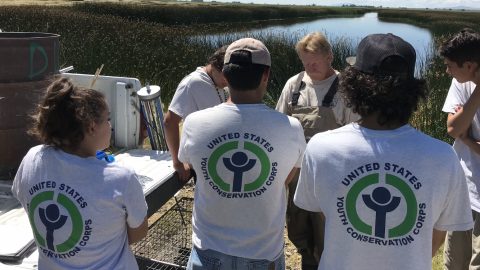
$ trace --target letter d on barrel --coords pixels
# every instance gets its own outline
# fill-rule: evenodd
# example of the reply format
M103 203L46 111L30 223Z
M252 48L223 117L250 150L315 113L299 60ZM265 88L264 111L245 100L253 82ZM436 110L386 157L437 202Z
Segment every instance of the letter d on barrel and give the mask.
M28 77L31 79L32 79L36 76L43 73L47 68L48 66L48 58L47 54L42 46L35 42L31 42L33 43L30 43L30 73ZM45 60L45 64L42 69L36 72L34 72L34 55L36 50L37 50L43 54Z
M0 160L0 179L13 179L22 160L30 148L41 143L35 137L28 135L27 131L30 124L30 112L37 108L38 102L44 94L50 82L48 78L55 73L58 73L59 61L59 35L44 33L21 33L1 32L0 37Z

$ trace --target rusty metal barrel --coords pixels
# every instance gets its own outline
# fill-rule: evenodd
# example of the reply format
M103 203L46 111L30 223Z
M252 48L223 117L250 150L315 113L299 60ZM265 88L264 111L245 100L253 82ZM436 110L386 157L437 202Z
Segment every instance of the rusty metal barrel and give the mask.
M34 113L49 84L51 75L58 73L59 67L59 35L46 33L0 33L0 159L0 179L13 179L23 158L31 147L41 144L36 138L27 134L27 130L31 127L32 121L30 116Z

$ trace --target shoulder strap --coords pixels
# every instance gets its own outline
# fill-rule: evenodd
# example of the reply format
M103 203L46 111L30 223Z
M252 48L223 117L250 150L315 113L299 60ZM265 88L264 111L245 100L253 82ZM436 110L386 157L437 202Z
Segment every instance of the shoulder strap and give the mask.
M322 102L322 106L328 108L332 102L333 100L333 98L337 92L338 88L339 81L338 76L338 74L334 81L331 85L329 89Z
M292 96L292 107L297 105L300 94L299 93L301 85L305 72L306 71L301 71L303 72L300 72L297 78L296 84L295 85L294 92Z

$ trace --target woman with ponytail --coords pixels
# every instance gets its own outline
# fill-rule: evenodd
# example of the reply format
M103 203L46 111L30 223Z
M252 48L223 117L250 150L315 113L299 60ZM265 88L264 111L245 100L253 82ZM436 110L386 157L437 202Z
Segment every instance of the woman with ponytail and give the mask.
M32 148L24 158L16 175L12 189L13 193L22 204L28 214L39 252L38 269L138 269L133 253L129 245L141 240L147 234L147 208L142 189L137 176L133 170L118 164L96 159L96 152L109 146L111 135L111 126L109 120L109 108L103 94L95 90L78 87L69 78L59 78L50 85L34 116L34 124L29 133L38 137L43 144Z

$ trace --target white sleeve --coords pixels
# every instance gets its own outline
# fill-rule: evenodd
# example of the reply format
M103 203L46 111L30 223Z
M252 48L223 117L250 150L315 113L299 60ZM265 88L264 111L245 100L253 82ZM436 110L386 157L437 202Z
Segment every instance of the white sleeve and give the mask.
M298 141L299 147L299 155L297 161L295 165L296 168L300 168L302 165L302 163L306 147L306 142L304 134L303 129L300 123L297 119L293 119L297 122L298 126L296 128L296 140Z
M446 100L442 109L442 111L449 113L455 113L454 108L455 108L459 105L463 106L466 102L463 97L466 95L465 85L460 83L455 79L453 79Z
M11 190L11 191L16 199L21 202L22 206L23 204L23 197L20 191L20 184L22 180L23 162L23 160L19 168L18 169L17 173L15 176Z
M133 173L127 185L125 193L124 202L125 207L127 215L127 224L132 228L137 228L143 223L144 219L147 215L147 206L143 192L143 190L136 173Z
M285 85L283 89L279 99L276 106L275 110L282 113L287 115L291 115L291 112L289 104L288 104L291 98L291 90L290 79Z
M194 97L191 92L192 85L190 85L190 80L184 82L182 81L179 85L176 91L168 109L178 115L184 119L190 114L199 110Z
M30 175L28 170L31 165L32 161L31 154L33 147L22 160L22 161L19 167L15 176L11 190L11 191L16 199L21 203L23 207L27 210L27 204L26 199L24 195L26 193L21 189L26 185L22 185L22 182L26 180L24 178L24 174L25 172L25 177L29 178L27 177ZM26 172L24 171L27 170Z
M310 148L311 144L308 144L303 159L299 180L296 191L294 197L294 202L298 207L308 211L315 212L322 212L319 200L316 195L315 187L320 179L317 179L315 173L315 168L316 166L315 161L310 154Z
M191 164L190 161L189 156L186 150L186 144L188 140L188 129L190 124L189 123L188 119L187 118L184 122L182 130L181 138L179 147L178 156L179 161L185 164Z
M448 194L445 199L445 203L438 219L435 223L434 228L441 231L465 231L473 228L473 221L466 179L463 169L458 160L455 160L455 168L453 168L452 179L451 179L454 183L450 189Z

